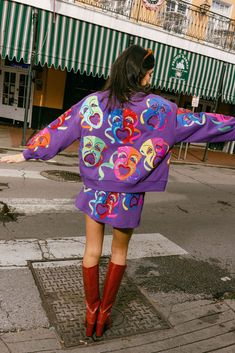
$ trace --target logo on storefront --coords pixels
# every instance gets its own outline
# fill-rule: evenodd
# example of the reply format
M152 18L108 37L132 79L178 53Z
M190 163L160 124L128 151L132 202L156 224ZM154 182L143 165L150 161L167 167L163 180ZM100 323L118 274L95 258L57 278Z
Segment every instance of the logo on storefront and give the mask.
M187 81L188 77L189 69L189 61L187 57L183 54L177 54L173 59L171 63L169 78L179 79L182 80Z
M150 10L155 10L160 6L163 4L164 0L143 0L143 2L146 8Z

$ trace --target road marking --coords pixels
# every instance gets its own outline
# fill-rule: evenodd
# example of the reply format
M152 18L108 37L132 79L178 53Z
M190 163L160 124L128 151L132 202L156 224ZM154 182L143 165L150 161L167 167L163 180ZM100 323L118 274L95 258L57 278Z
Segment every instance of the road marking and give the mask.
M24 178L39 179L48 180L48 178L43 177L40 173L39 171L26 170L6 169L0 169L0 177L9 177L20 178Z
M76 212L80 211L75 207L75 199L68 199L62 198L54 199L32 198L0 198L0 201L6 203L10 207L14 208L14 212L33 215L33 214L46 213L53 211L60 212Z
M0 241L0 267L4 268L8 267L10 268L27 266L27 261L39 260L37 261L46 260L72 259L84 256L85 238L83 235L78 237L74 237L54 239L39 240L35 239L5 240ZM128 255L128 259L135 259L147 257L167 256L178 255L184 255L188 253L183 249L159 233L151 233L149 234L134 234L131 241ZM110 251L112 239L112 235L104 235L103 256L107 256L110 255Z

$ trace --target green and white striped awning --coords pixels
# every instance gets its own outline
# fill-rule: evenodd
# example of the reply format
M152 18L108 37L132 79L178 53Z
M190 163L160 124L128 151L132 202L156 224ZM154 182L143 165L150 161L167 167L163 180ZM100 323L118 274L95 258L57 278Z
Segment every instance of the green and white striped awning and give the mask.
M227 63L226 66L226 68L224 76L222 94L222 101L224 101L226 103L235 104L235 65Z
M134 37L134 43L138 44L146 48L151 48L153 51L156 59L156 63L152 81L154 86L158 88L189 95L194 95L199 96L205 99L215 99L217 95L220 76L222 72L223 62L221 61L177 48L138 37ZM185 79L176 78L171 75L173 62L177 56L182 56L187 59L188 63L187 75ZM235 83L234 79L233 83Z
M74 70L75 72L79 71L83 73L101 76L102 75L107 78L111 65L118 56L129 44L129 35L121 32L78 20L64 16L56 14L55 19L52 13L43 10L39 12L39 22L38 24L40 29L38 39L36 61L42 65L47 64L50 68L52 65L56 68L60 67L63 71L65 68L69 71Z
M30 54L32 38L32 7L16 3L11 1L1 0L0 3L0 54L4 60L7 55L11 61L14 57L19 62L22 58L27 64L30 60Z
M235 65L223 62L218 60L153 41L114 30L57 14L38 9L38 33L36 47L36 63L50 67L79 71L83 73L107 77L112 63L121 52L132 42L153 50L156 60L156 64L153 77L153 86L163 89L189 95L196 95L206 99L215 99L218 94L218 90L223 64L227 65L223 82L223 88L222 101L234 104L235 100ZM0 0L0 54L3 59L7 56L11 59L15 57L17 61L23 59L26 63L30 62L30 54L32 39L32 21L33 7L6 0ZM178 58L182 57L187 67L183 72L182 77L177 77L176 64L180 65Z
M102 75L107 78L111 65L117 57L129 44L129 35L121 32L68 17L46 11L38 9L38 34L36 46L36 64L46 65L57 68L78 71L83 73L101 76ZM3 59L7 56L11 59L15 57L17 61L24 60L27 64L30 60L30 55L33 29L32 28L32 18L33 8L29 6L6 0L0 0L0 53Z

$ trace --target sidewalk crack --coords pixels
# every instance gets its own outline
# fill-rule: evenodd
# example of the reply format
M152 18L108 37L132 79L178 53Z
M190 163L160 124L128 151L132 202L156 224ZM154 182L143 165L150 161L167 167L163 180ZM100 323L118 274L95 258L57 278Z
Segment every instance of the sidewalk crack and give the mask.
M51 253L47 240L40 240L39 242L38 240L38 245L40 249L42 255L42 259L45 260L52 259L56 259L56 257ZM43 241L43 245L42 243ZM43 248L44 246L44 250Z
M13 353L12 352L8 346L4 341L4 339L3 341L1 337L0 336L0 340L2 343L6 348L9 353Z

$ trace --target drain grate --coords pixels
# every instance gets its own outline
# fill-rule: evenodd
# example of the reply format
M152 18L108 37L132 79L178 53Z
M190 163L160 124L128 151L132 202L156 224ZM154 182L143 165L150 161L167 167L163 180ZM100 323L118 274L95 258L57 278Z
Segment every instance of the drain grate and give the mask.
M46 170L48 171L43 171L40 173L42 176L55 181L60 181L77 182L81 182L82 180L80 174L73 172L61 170Z
M51 323L56 329L64 346L68 348L74 346L95 343L95 339L86 338L84 325L85 309L82 278L82 260L61 260L63 261L41 262L31 262L30 266L42 297L43 303ZM105 332L102 339L110 339L144 333L154 331L168 327L167 323L162 319L157 311L131 280L125 274L112 312L113 326ZM102 284L105 276L108 259L102 259L100 269L100 276Z

